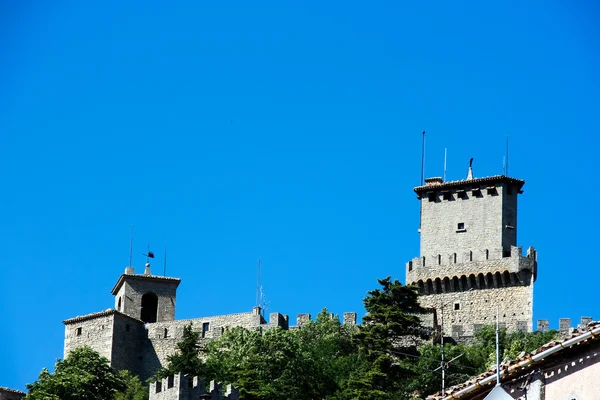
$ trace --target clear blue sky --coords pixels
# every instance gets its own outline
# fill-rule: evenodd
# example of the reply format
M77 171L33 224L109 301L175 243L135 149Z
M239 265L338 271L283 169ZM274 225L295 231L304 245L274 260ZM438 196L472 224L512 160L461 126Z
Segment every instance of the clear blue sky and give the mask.
M250 311L255 302L256 260L262 258L264 289L272 310L294 316L302 312L317 313L325 305L333 312L362 311L362 297L388 274L404 281L404 263L418 254L418 203L412 190L419 182L421 130L427 130L426 175L442 175L444 148L448 148L448 179L464 179L470 156L477 176L501 174L506 134L510 137L510 175L527 180L520 202L519 243L539 250L539 277L535 285L534 319L549 319L555 328L560 317L600 316L596 292L600 275L597 259L599 182L600 39L599 8L590 1L490 2L250 2L178 2L31 3L15 1L0 5L0 167L3 184L0 199L0 264L2 276L0 347L0 385L21 389L63 354L64 319L114 307L111 288L128 263L130 226L135 223L134 264L141 272L148 243L157 254L154 272L162 272L163 245L168 245L168 275L183 278L178 294L177 318Z

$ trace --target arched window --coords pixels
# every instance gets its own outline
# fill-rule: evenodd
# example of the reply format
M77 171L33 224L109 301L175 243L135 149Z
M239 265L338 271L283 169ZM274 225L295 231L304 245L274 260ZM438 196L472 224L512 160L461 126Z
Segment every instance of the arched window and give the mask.
M146 323L153 323L157 321L158 302L158 298L156 294L150 292L142 295L141 307L142 305L141 312L141 320Z
M459 280L460 279L456 276L454 276L452 280L453 291L457 292L460 291Z
M443 284L444 292L451 292L452 290L450 281L449 277L445 277L443 281Z
M117 309L120 313L121 309L122 301L122 297L120 297L119 296Z
M436 278L434 282L435 284L435 293L442 293L442 287L441 280L440 278Z

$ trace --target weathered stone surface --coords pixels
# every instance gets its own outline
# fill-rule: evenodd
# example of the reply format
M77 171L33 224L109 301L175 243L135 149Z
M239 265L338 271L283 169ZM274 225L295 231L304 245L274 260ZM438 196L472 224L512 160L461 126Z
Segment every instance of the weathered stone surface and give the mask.
M537 275L537 252L531 247L524 256L521 247L516 247L517 229L517 197L524 182L506 177L491 177L452 182L444 184L440 179L427 181L428 186L416 188L421 204L420 257L413 259L406 264L406 282L417 286L422 295L420 301L423 306L437 309L437 324L441 325L444 319L444 334L453 336L457 341L468 342L482 325L494 323L497 309L501 321L509 331L532 331L533 285Z
M0 388L0 400L19 400L23 399L26 395L24 392L12 389L1 387Z

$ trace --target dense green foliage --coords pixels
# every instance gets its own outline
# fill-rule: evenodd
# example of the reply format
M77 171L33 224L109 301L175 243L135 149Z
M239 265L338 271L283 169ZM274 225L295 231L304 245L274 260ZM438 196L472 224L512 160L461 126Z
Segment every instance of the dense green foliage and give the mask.
M188 374L192 376L205 376L204 365L199 356L201 349L199 345L200 333L193 330L191 324L184 327L181 341L177 343L177 352L167 357L167 366L158 370L150 380L155 380L179 373Z
M115 394L114 400L147 400L149 396L148 387L144 386L140 380L138 376L131 374L128 370L120 371L120 376L123 380L125 384L125 389Z
M124 373L120 374L111 368L107 359L88 347L80 347L70 352L64 360L58 359L53 374L44 368L40 374L37 381L27 386L28 392L27 399L32 400L85 400L89 399L112 400L120 392L126 391L135 379ZM134 397L133 400L141 400L144 398ZM120 399L130 399L130 397L123 397Z
M344 390L344 397L358 399L385 399L390 398L390 393L395 393L398 398L406 398L408 387L405 383L416 375L408 358L397 350L402 349L402 337L414 334L419 335L421 331L420 320L415 314L424 311L419 305L417 291L411 287L404 286L397 280L393 281L388 277L378 281L382 288L370 291L364 301L364 305L367 312L355 336L358 347L358 351L361 368L352 372L347 386Z
M333 396L345 382L356 362L356 349L351 339L354 327L344 325L323 310L314 322L309 322L300 329L292 330L273 329L264 331L239 328L230 329L218 340L211 343L208 347L208 357L206 363L210 378L235 384L244 399L290 399L327 398Z

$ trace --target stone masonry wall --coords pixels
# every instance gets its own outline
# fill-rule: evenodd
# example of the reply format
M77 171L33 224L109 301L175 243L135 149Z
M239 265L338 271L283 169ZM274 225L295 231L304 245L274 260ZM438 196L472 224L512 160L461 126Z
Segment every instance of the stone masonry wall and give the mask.
M451 278L455 276L459 277L464 276L475 275L507 271L511 273L517 273L523 270L532 270L535 274L536 266L536 254L534 249L530 248L527 255L523 256L521 247L512 246L511 249L511 256L485 260L478 260L474 258L473 262L469 262L469 252L457 256L457 263L446 264L438 265L437 260L435 258L423 265L421 258L415 258L406 264L406 283L414 283L423 280L447 277Z
M147 335L145 327L143 323L128 316L121 314L115 313L114 317L113 338L111 365L118 370L125 369L137 374L140 370L140 364L144 362L156 366L156 361L152 363L153 358L145 355L144 348L144 343L147 339Z
M215 339L219 337L227 328L240 326L250 329L268 325L262 316L252 312L233 314L220 316L204 317L186 320L168 321L159 322L146 325L148 341L145 344L143 355L144 362L140 364L139 374L146 378L151 376L158 367L166 365L167 356L175 353L177 343L181 341L184 327L191 324L193 330L199 332L203 341Z
M212 381L206 384L201 380L196 377L180 374L170 376L159 381L152 382L149 387L149 400L196 400L203 396L202 398L207 398L213 400L239 400L239 391L230 385L223 385Z
M66 357L70 351L78 347L89 346L107 359L111 360L113 343L112 345L114 318L114 313L100 312L97 317L87 319L78 322L76 318L72 319L70 323L65 323L64 357Z
M23 392L11 389L0 387L0 400L20 400L24 398L26 394Z
M436 192L431 202L428 194L424 194L421 201L420 256L433 263L440 254L443 260L442 264L446 264L454 253L463 253L471 251L480 255L489 250L490 258L501 258L503 247L508 247L516 245L516 217L517 211L516 192L510 195L504 193L506 188L502 184L497 184L495 190L488 190L483 186L479 192L470 191L467 180L464 187L458 190L464 190L464 195L459 194L456 189L449 189L447 194ZM503 216L506 212L508 218L514 219L514 229L505 228ZM504 235L506 229L514 232ZM507 243L503 243L504 238L511 241ZM464 224L463 228L459 230L459 224ZM449 195L449 200L443 197Z
M115 297L115 309L119 310L119 300L121 300L121 305L122 309L120 311L137 319L141 319L141 309L142 297L145 293L152 292L158 296L158 302L157 321L172 321L175 317L176 289L179 281L175 280L171 282L158 279L154 281L150 279L141 279L134 275L128 275L124 274L125 280Z
M529 285L458 292L454 292L420 296L420 304L425 307L436 308L437 322L440 326L442 322L442 309L439 305L444 305L443 310L444 335L452 337L461 342L473 336L476 330L484 325L495 324L496 307L499 307L499 322L510 331L522 330L528 332L532 332L533 302L533 282Z

